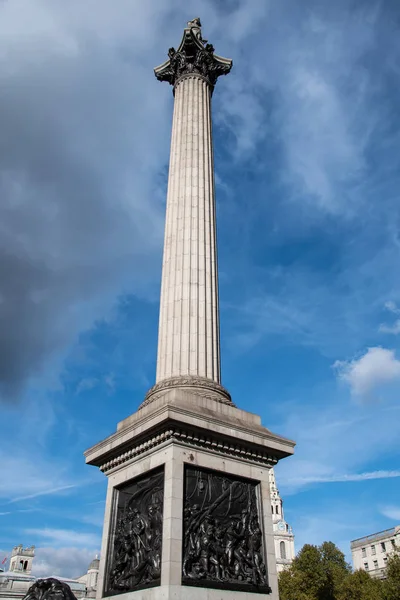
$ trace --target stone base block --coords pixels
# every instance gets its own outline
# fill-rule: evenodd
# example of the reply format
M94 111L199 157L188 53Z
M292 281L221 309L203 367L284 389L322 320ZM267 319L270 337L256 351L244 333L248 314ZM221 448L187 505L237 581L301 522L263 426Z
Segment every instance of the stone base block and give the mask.
M273 600L278 600L278 595L269 594L268 596L253 593L249 593L201 588L196 588L184 586L172 586L162 586L145 590L140 590L136 592L127 593L116 597L116 600L260 600L264 599Z
M269 490L269 470L279 459L292 453L294 444L262 427L259 418L244 411L172 389L168 394L137 412L119 425L115 434L86 452L87 462L100 467L108 477L108 487L102 545L97 598L148 599L251 600L267 596L272 600L278 600L276 562ZM196 586L185 584L191 580Z

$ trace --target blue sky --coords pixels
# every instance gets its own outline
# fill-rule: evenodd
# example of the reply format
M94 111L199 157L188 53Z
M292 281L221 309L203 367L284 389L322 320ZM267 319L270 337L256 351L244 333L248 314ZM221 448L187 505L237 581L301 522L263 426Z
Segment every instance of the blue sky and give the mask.
M400 350L399 121L400 47L398 43L399 3L337 1L330 7L324 0L149 1L145 2L4 0L0 4L0 90L0 274L0 552L6 556L17 543L37 545L36 574L78 576L100 548L106 477L84 464L83 451L115 430L117 422L135 411L154 382L162 240L173 98L168 85L157 82L151 70L165 59L168 47L178 44L186 21L200 14L205 35L220 54L234 59L232 74L219 81L213 99L220 275L222 378L237 405L261 414L264 426L297 441L296 454L275 469L287 516L296 534L296 545L333 540L348 554L350 540L399 523Z

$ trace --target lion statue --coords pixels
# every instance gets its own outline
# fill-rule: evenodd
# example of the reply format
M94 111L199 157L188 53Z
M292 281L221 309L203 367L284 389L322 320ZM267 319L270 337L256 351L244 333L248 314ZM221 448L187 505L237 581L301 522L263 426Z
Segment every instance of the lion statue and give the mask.
M46 579L38 579L29 589L23 599L24 600L77 600L70 587L64 582L51 577Z

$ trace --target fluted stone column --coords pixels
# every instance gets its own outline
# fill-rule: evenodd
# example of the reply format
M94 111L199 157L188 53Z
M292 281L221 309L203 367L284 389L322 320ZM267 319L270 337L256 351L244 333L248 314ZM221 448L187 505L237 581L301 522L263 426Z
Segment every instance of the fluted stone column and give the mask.
M220 348L215 203L215 193L211 109L211 96L218 76L229 72L232 64L230 60L215 56L213 46L202 39L199 20L194 19L184 31L183 39L177 51L171 48L169 52L169 60L154 71L160 81L167 81L174 86L174 106L167 200L160 308L156 384L146 397L145 404L163 387L203 387L213 390L213 397L223 402L231 403L229 395L220 384Z
M187 375L206 377L220 383L219 324L214 182L211 125L211 99L209 83L200 75L183 76L176 86L167 203L160 314L157 368L157 381L176 376Z

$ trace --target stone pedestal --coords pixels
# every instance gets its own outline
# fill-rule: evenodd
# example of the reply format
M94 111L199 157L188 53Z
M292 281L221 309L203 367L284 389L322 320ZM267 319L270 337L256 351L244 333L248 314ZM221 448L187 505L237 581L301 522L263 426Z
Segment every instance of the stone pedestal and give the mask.
M189 390L173 389L118 424L117 432L85 453L87 463L97 466L109 477L98 586L98 599L116 594L124 599L188 598L210 600L239 598L249 600L265 594L273 600L278 600L276 567L269 486L269 470L277 461L293 452L293 442L275 435L261 425L259 417L228 405L194 395ZM196 509L199 515L194 530L195 544L203 535L212 537L213 549L201 555L200 547L194 551L185 578L184 567L191 530L187 531L188 516L194 521ZM261 539L257 556L250 555L251 545L247 539L245 546L245 570L236 577L235 570L240 570L240 547L242 521L250 532L259 527ZM126 578L130 565L139 564L134 552L145 564L143 577ZM229 571L232 575L219 573L220 581L215 576L216 570L212 560L219 552L221 564L230 562ZM156 557L139 546L146 545L146 528L150 532L153 511L156 523L149 536L149 544L161 549ZM232 521L236 532L230 557L228 527ZM208 556L211 579L207 579L203 563ZM251 564L256 565L261 562L262 576L252 571ZM123 535L118 538L123 514L126 518ZM218 546L218 536L223 538L223 551L214 549ZM128 547L120 549L125 535ZM126 571L120 576L113 574L117 569ZM196 504L187 496L195 493ZM196 502L203 493L202 507ZM150 488L146 488L146 477L150 482ZM193 485L193 481L194 477L201 478ZM156 570L159 558L160 574ZM135 507L140 514L133 514ZM133 587L127 592L124 587Z

